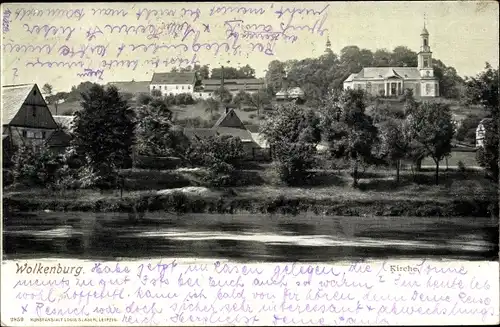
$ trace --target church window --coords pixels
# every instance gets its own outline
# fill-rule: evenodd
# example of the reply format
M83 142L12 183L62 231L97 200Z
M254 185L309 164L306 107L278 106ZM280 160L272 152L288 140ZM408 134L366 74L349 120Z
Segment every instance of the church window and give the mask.
M424 46L427 46L428 44L428 43L427 39L424 39Z
M426 58L423 59L423 64L425 68L429 67L428 63L428 59Z

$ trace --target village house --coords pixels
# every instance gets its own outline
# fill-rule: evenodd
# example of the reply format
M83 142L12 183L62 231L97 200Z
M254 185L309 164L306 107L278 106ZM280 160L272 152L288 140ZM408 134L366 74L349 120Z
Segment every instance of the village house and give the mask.
M417 55L418 59L418 67L365 67L360 72L351 74L344 82L344 89L361 89L374 96L395 96L402 95L405 89L412 89L415 96L424 97L439 97L439 83L434 74L432 63L432 54L429 43L429 34L424 25L421 35L421 42L420 51Z
M255 93L261 90L265 87L265 83L264 79L223 79L223 86L234 96L242 91L246 92L250 94ZM201 90L195 92L193 96L200 99L206 99L214 97L214 92L221 87L222 83L221 79L207 79L202 81L201 86Z
M224 113L217 121L212 128L184 128L184 135L189 139L195 142L200 139L218 135L227 135L239 138L242 142L246 159L265 159L269 158L269 151L261 147L258 142L254 139L254 135L247 129L233 108L226 107Z
M2 87L2 114L4 154L10 155L12 150L16 147L24 145L31 145L35 146L44 144L54 131L58 130L58 126L51 113L37 85L35 84L21 84L17 85L7 85Z
M149 91L151 92L154 90L160 90L163 95L167 95L171 94L175 95L185 93L193 94L195 87L197 79L195 72L181 73L174 73L154 73L151 81L149 85Z

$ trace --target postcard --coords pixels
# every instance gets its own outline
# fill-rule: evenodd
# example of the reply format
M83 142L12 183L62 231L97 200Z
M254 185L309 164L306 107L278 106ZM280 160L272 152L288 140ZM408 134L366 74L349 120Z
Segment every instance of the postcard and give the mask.
M1 107L2 117L2 215L1 326L57 326L210 325L214 326L357 325L475 325L499 323L499 139L498 126L499 4L493 1L303 2L250 2L2 3Z

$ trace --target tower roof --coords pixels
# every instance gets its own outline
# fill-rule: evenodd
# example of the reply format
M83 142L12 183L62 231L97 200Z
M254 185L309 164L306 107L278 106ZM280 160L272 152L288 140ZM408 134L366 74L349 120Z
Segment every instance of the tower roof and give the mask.
M329 37L327 37L326 47L329 48L331 47L331 43Z
M425 26L424 25L423 31L422 29L421 35L429 35L429 34Z

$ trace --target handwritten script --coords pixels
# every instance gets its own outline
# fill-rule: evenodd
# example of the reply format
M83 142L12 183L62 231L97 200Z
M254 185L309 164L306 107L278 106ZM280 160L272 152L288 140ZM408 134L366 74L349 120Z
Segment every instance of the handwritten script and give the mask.
M59 69L69 70L76 80L103 80L112 72L119 71L125 74L131 71L169 70L174 67L186 67L206 63L208 58L219 57L237 62L241 58L263 58L279 54L280 45L297 46L297 42L316 39L322 43L326 42L330 4L326 3L296 8L293 4L256 3L230 3L224 4L187 2L168 5L135 3L121 4L84 4L77 6L62 4L11 4L3 12L3 52L8 68L18 68L20 79L32 76L32 68L44 70Z
M377 325L425 323L465 323L469 322L494 323L498 321L498 263L406 261L402 262L357 262L337 264L309 263L287 263L245 264L226 261L164 259L132 262L88 262L73 260L41 261L7 261L2 268L2 318L11 318L10 325L24 325L28 323L61 325L88 321L108 325L190 325L197 324L220 325Z

